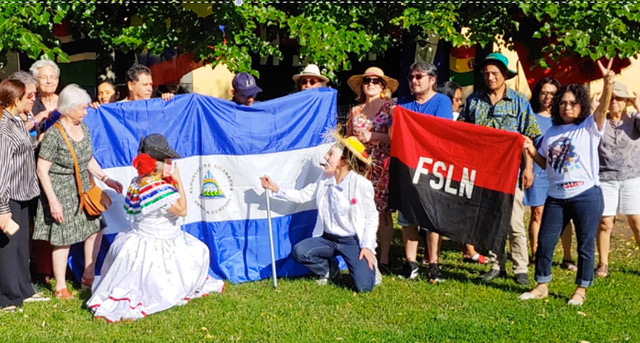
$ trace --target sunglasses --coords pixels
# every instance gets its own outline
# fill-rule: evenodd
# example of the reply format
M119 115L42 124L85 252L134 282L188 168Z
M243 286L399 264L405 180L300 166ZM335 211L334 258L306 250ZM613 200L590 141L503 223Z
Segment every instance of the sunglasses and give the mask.
M371 83L375 85L381 84L384 85L383 79L377 78L364 77L362 81L362 84L369 84Z
M617 97L614 96L612 99L615 101L620 102L626 102L627 100L627 98Z
M408 82L409 81L411 81L415 78L416 80L420 80L424 77L427 77L431 75L425 74L412 74L407 77Z
M298 81L299 85L302 86L308 84L309 84L312 86L319 82L319 81L315 80L317 79L311 78L300 78Z

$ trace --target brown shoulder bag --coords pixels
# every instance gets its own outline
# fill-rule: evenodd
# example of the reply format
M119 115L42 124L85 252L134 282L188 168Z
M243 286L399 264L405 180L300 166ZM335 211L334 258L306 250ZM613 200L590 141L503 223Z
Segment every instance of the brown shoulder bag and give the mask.
M75 178L76 180L79 198L79 211L84 210L88 216L98 216L108 208L111 204L111 199L103 190L96 185L91 175L88 176L92 185L90 190L84 193L81 179L81 175L76 155L74 150L64 130L60 124L56 122L54 125L60 132L70 151L74 162Z

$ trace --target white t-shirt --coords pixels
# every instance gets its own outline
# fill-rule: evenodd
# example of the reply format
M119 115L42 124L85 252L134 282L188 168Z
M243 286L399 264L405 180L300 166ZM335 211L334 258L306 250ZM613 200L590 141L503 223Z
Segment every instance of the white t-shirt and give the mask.
M548 195L554 198L561 199L571 198L594 186L599 186L599 167L598 148L604 129L598 130L594 117L590 115L580 124L553 125L545 134L538 152L547 159L547 174L550 185Z

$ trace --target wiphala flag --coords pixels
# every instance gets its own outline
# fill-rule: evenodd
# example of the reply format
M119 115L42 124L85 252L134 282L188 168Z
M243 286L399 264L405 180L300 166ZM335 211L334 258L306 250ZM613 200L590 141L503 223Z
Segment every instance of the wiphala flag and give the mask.
M390 207L401 211L408 220L457 241L473 244L481 248L500 252L504 250L506 238L508 232L524 139L520 134L439 118L410 111L396 105L393 115L390 172Z

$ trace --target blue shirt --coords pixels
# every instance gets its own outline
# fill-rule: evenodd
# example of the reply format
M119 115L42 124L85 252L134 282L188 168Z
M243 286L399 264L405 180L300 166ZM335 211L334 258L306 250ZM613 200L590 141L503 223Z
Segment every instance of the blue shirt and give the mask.
M451 99L447 96L440 93L436 93L433 97L426 102L422 104L417 103L415 99L400 100L399 105L409 110L420 113L431 115L438 117L445 118L453 120L453 116L452 105Z
M541 131L535 116L528 100L524 95L507 87L505 96L494 105L491 101L487 92L483 90L474 92L467 98L465 108L458 120L498 129L520 133L532 139L541 135Z

